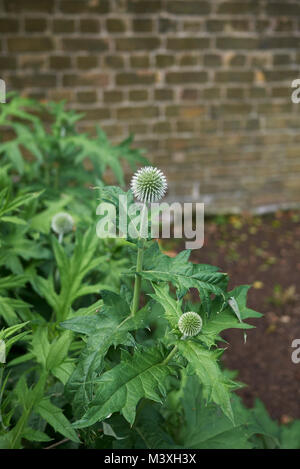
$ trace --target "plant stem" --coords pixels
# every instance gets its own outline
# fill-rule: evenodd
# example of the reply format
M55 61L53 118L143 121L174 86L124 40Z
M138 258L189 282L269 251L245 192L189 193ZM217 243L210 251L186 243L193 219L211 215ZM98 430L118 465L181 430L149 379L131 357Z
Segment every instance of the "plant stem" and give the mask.
M177 345L175 345L171 351L165 359L162 364L165 365L167 365L177 351Z
M141 277L139 274L142 270L143 261L144 245L145 240L140 238L138 242L140 243L138 250L137 258L136 271L135 279L134 292L133 298L131 315L134 316L138 310L140 297L141 283Z

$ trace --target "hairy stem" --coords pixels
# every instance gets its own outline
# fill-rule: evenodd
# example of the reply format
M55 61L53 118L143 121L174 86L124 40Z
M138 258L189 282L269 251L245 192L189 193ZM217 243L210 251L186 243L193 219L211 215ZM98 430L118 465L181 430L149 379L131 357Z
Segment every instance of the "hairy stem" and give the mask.
M131 314L134 316L138 310L140 298L141 284L141 277L139 274L142 270L143 263L144 243L145 239L140 239L139 241L140 245L138 249L135 280L134 289L134 291Z
M163 362L163 365L167 365L177 351L177 345L175 345L168 355Z

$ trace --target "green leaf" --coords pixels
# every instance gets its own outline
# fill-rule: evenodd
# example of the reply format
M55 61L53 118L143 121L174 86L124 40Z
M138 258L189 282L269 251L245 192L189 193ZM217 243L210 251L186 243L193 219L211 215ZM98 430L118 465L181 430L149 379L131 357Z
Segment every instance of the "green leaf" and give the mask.
M60 366L63 362L67 356L72 339L72 334L68 331L63 332L58 339L51 343L49 351L47 356L46 363L46 369L50 371L54 368Z
M220 412L215 404L205 404L203 393L196 376L190 376L187 380L182 399L182 403L184 411L185 423L181 429L179 438L183 444L183 448L198 449L249 449L253 447L249 440L253 433L253 430L249 426L252 422L251 412L244 408L236 395L232 397L233 412L235 417L235 426L230 419Z
M169 285L156 285L152 284L153 288L154 288L155 294L150 294L150 296L163 306L165 313L166 317L168 320L172 328L177 328L179 319L182 314L181 305L182 307L182 301L180 300L175 301L169 294Z
M70 378L66 388L67 393L73 401L76 414L81 412L81 409L89 403L93 394L94 380L96 375L102 371L103 361L109 348L121 344L134 346L135 343L129 331L140 327L143 323L143 311L139 312L136 319L130 317L130 307L122 297L112 292L104 291L102 293L104 305L98 313L94 315L75 317L60 324L64 328L89 336L86 345L79 358L77 366Z
M153 243L151 247L147 249L144 256L142 277L153 282L171 282L180 292L182 297L190 288L197 288L200 294L204 291L218 295L224 296L224 288L227 274L216 272L216 268L207 265L195 264L187 261L191 251L183 251L174 258L164 255L160 250L157 243Z
M48 328L46 327L41 326L36 329L36 330L33 335L32 342L32 350L31 350L37 361L39 363L46 369L46 366L49 353L50 349L50 344L48 338Z
M52 440L50 437L43 432L38 430L33 429L29 427L27 427L24 432L22 437L29 441L38 442L48 442Z
M137 404L143 397L157 402L161 402L161 397L166 391L164 385L165 380L170 374L174 374L174 368L164 362L166 357L162 350L157 348L153 348L145 349L140 347L135 350L134 356L124 351L121 363L103 374L97 381L94 400L93 398L86 413L81 420L75 422L74 426L78 428L83 428L92 425L98 421L102 421L114 412L121 412L127 421L132 425L135 419Z
M193 340L182 340L178 342L178 349L187 360L193 371L199 379L203 387L203 392L205 397L208 402L212 401L219 405L227 417L232 421L234 421L233 413L230 402L230 391L235 387L235 383L228 379L222 372L218 364L218 359L220 354L220 350L207 350L199 343Z
M68 420L64 415L61 409L52 404L48 398L44 398L34 409L49 425L53 427L54 430L74 442L81 443L75 431Z

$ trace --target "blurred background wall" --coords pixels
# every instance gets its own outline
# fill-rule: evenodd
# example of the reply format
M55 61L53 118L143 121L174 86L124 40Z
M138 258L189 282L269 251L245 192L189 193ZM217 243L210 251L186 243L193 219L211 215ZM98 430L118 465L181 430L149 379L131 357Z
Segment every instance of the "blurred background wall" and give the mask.
M291 102L292 81L300 77L300 0L269 1L265 0L209 0L0 0L0 77L5 80L8 90L16 90L39 99L66 100L71 107L87 113L81 129L90 131L97 122L116 142L133 132L138 146L146 148L149 159L165 171L170 181L169 200L201 201L206 203L206 211L217 212L257 209L264 210L300 204L300 105Z

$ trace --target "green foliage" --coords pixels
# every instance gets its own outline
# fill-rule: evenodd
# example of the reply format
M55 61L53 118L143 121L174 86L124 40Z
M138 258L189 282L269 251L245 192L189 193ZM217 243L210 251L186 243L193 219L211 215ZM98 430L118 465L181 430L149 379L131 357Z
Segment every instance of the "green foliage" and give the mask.
M112 203L117 208L117 223L120 217L119 196L130 206L134 201L132 192L104 185L103 174L109 168L119 184L124 185L122 161L126 160L132 167L144 161L140 151L133 149L131 137L114 146L99 128L94 137L78 133L76 125L81 116L64 108L64 103L40 103L17 96L11 96L11 100L0 108L0 127L10 135L0 142L0 154L4 164L0 170L0 349L2 359L0 365L0 447L13 449L45 447L51 442L70 441L71 447L113 448L239 448L300 447L298 421L282 428L273 422L260 401L249 411L233 392L241 385L220 365L222 332L231 328L251 330L247 320L261 315L247 307L247 285L228 291L228 275L214 266L190 263L190 251L183 251L172 259L162 253L157 242L148 237L136 240L132 234L138 232L133 216L127 218L134 231L118 239L99 239L96 235L96 206L99 201ZM178 326L179 318L189 310L200 316L202 327L194 337L183 336ZM52 217L62 211L69 213L75 221L74 229L58 238L51 230ZM200 300L190 303L190 289L196 290ZM87 186L98 187L100 200ZM87 159L93 170L86 170Z

